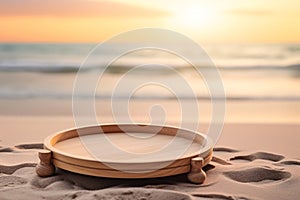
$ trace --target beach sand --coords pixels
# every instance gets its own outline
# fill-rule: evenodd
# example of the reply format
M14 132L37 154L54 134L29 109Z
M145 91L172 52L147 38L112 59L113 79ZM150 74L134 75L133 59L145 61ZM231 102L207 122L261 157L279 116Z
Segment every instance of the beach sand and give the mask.
M280 121L280 116L273 115L272 120L262 120L263 115L251 120L230 116L225 123L223 132L214 150L214 159L205 168L208 177L203 185L196 185L188 182L185 174L176 176L162 178L137 180L100 178L81 175L58 169L55 176L44 178L38 177L35 173L35 166L37 162L37 152L42 146L42 142L45 137L57 131L73 127L75 122L69 112L70 107L60 104L56 105L52 104L53 108L66 113L56 113L55 109L48 109L50 114L45 114L46 110L42 105L46 102L37 103L33 101L23 102L23 110L13 106L21 103L2 99L1 105L6 105L0 117L1 128L0 135L0 199L115 199L240 199L299 199L300 171L300 127L296 112L299 107L295 107L296 111L290 113L295 121ZM251 111L251 107L240 107L236 105L230 105L232 113L233 108ZM208 123L203 123L199 131L206 132ZM278 107L279 111L272 111L282 113L282 107Z

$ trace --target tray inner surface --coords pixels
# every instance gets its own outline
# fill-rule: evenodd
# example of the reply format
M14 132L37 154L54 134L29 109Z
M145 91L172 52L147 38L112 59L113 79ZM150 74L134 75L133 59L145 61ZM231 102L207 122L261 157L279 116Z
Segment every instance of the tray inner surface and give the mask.
M79 157L82 159L93 160L116 163L138 163L161 162L171 160L175 160L183 158L192 157L198 155L203 147L202 142L188 138L177 136L160 134L152 135L148 133L132 133L128 134L124 133L111 133L107 134L100 133L96 134L84 135L80 137L75 137L64 140L54 144L54 148L67 154L72 157Z

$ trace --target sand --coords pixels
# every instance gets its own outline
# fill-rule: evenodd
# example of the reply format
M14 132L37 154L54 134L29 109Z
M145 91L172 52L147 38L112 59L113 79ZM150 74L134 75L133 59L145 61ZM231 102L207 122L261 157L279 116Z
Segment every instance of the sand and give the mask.
M30 155L36 158L36 153L41 145L33 144L34 145L26 144L13 147L2 148L0 154L1 155L0 176L0 199L107 199L216 199L297 199L299 196L300 174L300 159L292 159L274 153L254 151L240 151L236 149L225 147L215 147L214 152L215 157L205 168L207 175L207 179L204 184L200 185L192 184L188 182L185 174L164 178L132 180L128 179L115 179L92 177L73 173L58 169L56 175L42 179L35 174L35 164L34 160L26 161L20 158Z
M266 103L268 102L235 103L229 102L224 129L222 134L214 150L214 158L205 169L207 176L205 183L201 185L192 184L188 182L185 174L176 176L162 178L137 180L98 178L81 175L57 169L56 175L48 178L41 178L36 175L35 168L37 161L37 152L42 146L43 139L48 135L74 126L70 105L68 101L52 101L31 99L27 101L13 100L0 100L0 121L0 200L11 199L120 199L223 199L287 199L294 200L299 198L300 174L300 126L299 103L283 102ZM204 120L198 131L206 132L209 124ZM209 111L204 110L204 115L209 114Z
M0 200L11 199L295 199L299 198L300 172L300 154L298 149L300 125L284 124L226 124L222 136L214 150L214 158L205 169L208 178L203 185L196 185L188 182L185 174L176 176L162 178L133 180L127 179L119 179L99 178L81 175L58 169L55 176L44 178L38 177L35 173L35 166L37 162L37 151L42 147L41 138L45 137L37 130L32 130L30 137L34 137L41 142L19 144L22 139L12 136L14 132L10 134L11 138L7 137L5 141L19 141L14 145L5 145L2 140L0 151ZM54 129L52 124L49 124L49 119L27 118L24 123L39 122L39 126L50 131ZM15 132L25 130L23 126L16 126ZM22 119L13 118L15 123L21 124ZM67 119L58 118L62 124L67 123ZM244 130L243 135L238 131ZM56 128L60 128L58 122ZM285 137L287 141L282 141ZM281 147L276 145L281 143Z

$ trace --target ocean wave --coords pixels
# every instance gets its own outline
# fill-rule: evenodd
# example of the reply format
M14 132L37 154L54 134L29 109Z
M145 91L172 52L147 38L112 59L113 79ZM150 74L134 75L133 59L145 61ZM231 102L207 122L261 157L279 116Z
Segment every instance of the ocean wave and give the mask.
M16 64L18 65L0 65L0 72L24 72L57 73L77 73L79 68L81 72L86 72L104 68L106 66L100 66L84 67L80 68L80 65L41 65L37 66L33 65L22 65ZM236 66L216 66L220 70L232 71L237 70L259 70L300 70L300 63L298 64L286 65L284 66L280 65L276 66L272 65L269 66L265 65L243 66L244 65ZM125 64L123 65L117 64L119 65L111 65L107 68L107 72L116 73L120 73L129 70L137 66ZM188 70L192 68L192 66L182 65L174 65L170 67L180 70ZM165 70L156 66L152 67L150 64L148 67L143 67L144 70L161 71ZM213 67L200 66L200 68L204 70L209 70Z
M19 72L63 73L76 73L79 69L86 57L96 44L17 44L0 44L0 71ZM236 45L225 45L205 45L204 48L211 59L220 70L300 70L300 44L270 44ZM150 50L146 49L130 53L125 55L111 65L108 72L117 73L130 69L141 64L154 63L168 65L177 69L183 70L192 68L183 59L171 54L166 51ZM135 48L135 43L128 44L115 44L106 44L106 48L98 52L97 56L89 59L90 67L85 67L83 71L88 71L106 67L104 61L108 58L113 58L120 48L127 47ZM209 61L208 56L200 57L188 47L184 46L179 46L186 52L197 62L196 64L203 69L212 69L204 65L205 61ZM149 70L155 70L159 72L160 68L149 66ZM170 43L170 47L174 45Z
M78 66L74 65L59 65L61 66L55 65L42 65L38 66L30 65L7 65L1 66L0 64L0 71L7 72L34 72L53 73L66 73L77 72L79 68Z
M96 98L94 99L99 100L111 100L113 96L107 95L97 95L93 96L85 94L82 94L74 96L70 93L56 93L34 92L18 92L20 93L14 92L8 93L3 91L0 95L0 99L24 99L39 98L44 99L71 100L72 98L80 100L84 100ZM217 101L224 101L222 100L231 101L300 101L300 96L253 96L255 95L248 96L244 96L236 96L216 97L212 98ZM196 99L192 96L182 96L184 95L177 96L173 96L163 95L159 96L155 95L147 95L143 96L131 96L129 100L139 100L143 101L152 100L187 100L187 101ZM210 101L213 99L209 96L196 96L197 101L198 100ZM123 95L125 96L114 96L113 98L116 100L127 100L129 96Z

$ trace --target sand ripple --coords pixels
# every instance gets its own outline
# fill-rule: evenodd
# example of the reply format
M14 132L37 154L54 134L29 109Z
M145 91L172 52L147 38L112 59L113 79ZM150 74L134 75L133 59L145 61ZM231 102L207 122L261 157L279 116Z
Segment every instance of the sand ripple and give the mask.
M279 180L283 180L291 177L291 173L284 171L273 169L266 168L260 167L256 167L252 168L243 170L233 171L224 172L224 175L236 181L245 183L250 182L257 182L269 180L277 181Z
M252 154L246 155L242 155L236 156L232 158L229 159L232 160L244 160L253 161L257 159L260 159L272 161L279 161L285 158L284 156L270 153L264 152L257 152Z
M22 162L27 159L20 159L24 153L27 157L29 151L35 155L37 149L41 147L39 144L24 144L13 147L3 147L0 151L0 200L22 199L26 200L39 199L48 199L52 200L61 199L104 199L137 199L141 200L160 199L180 199L184 200L195 199L243 200L258 199L298 199L300 180L300 160L294 159L289 159L277 154L264 152L251 152L249 153L225 147L215 148L215 156L211 162L204 169L207 173L207 181L202 185L197 185L189 183L185 174L170 177L147 179L114 179L86 176L62 170L57 170L56 175L51 177L43 178L38 177L35 173L35 167L36 163ZM21 164L8 165L13 157ZM240 160L244 162L237 162Z
M0 188L7 187L14 187L28 183L27 182L27 180L23 178L15 176L1 176L0 179Z

